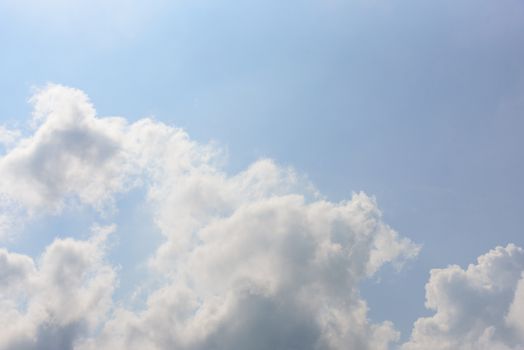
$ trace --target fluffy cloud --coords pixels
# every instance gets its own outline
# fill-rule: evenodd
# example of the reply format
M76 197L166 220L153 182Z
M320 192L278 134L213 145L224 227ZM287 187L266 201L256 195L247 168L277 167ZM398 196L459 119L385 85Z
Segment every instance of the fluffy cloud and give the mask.
M116 278L114 270L103 261L105 236L110 231L106 228L97 230L89 240L81 241L70 239L56 240L48 246L38 262L27 256L8 252L4 249L0 250L0 349L72 349L76 339L93 331L103 318L111 304L111 297Z
M523 303L524 297L524 250L511 244L505 247L498 247L479 257L477 263L464 270L458 266L432 270L430 279L426 286L426 307L436 311L435 316L419 319L415 323L410 341L402 346L405 350L428 349L442 350L463 349L524 349L524 338L522 338L524 321Z
M120 146L124 121L117 118L96 119L94 110L84 94L78 90L65 88L58 86L50 86L33 97L34 111L33 125L37 128L34 134L19 141L0 161L0 175L3 180L0 185L0 193L18 202L30 211L41 209L57 211L62 207L64 201L71 195L75 195L83 202L95 205L100 205L109 198L111 193L122 188L123 175L126 171L125 156Z
M112 299L117 282L116 269L105 261L106 235L115 228L98 228L88 240L58 239L51 243L38 260L0 248L0 349L268 349L389 349L400 337L391 322L373 323L367 319L368 306L359 293L359 282L374 275L385 263L399 265L418 254L419 247L401 236L383 222L375 200L360 192L337 204L322 198L313 187L291 168L285 168L268 159L260 160L233 176L221 170L221 149L192 141L184 131L146 118L130 124L123 118L97 116L94 108L82 91L51 84L32 97L34 111L30 136L1 129L8 147L0 159L0 230L7 230L35 214L60 215L67 205L87 205L107 214L105 209L118 206L115 195L141 185L146 194L144 200L165 240L150 257L150 272L161 286L146 293L144 307L137 308ZM524 250L511 244L490 251L465 270L457 266L432 270L426 289L426 306L435 311L435 316L417 319L410 340L401 346L404 350L425 349L524 349Z
M359 283L372 275L386 263L400 264L418 254L418 247L385 224L374 200L363 193L354 194L350 200L334 203L322 199L310 184L291 169L282 167L267 159L255 162L244 171L232 176L220 169L220 149L195 143L181 130L145 118L129 125L124 118L100 118L84 93L78 90L50 84L31 99L34 109L32 134L17 141L0 160L1 192L5 208L17 206L27 213L59 214L64 207L73 203L92 206L102 211L115 202L115 194L141 185L148 192L145 201L153 209L155 222L166 240L150 258L151 273L161 276L161 287L147 294L145 308L137 310L112 301L110 296L115 284L115 272L104 260L104 240L97 235L87 241L57 240L48 247L38 264L28 257L1 250L3 336L0 348L159 349L243 349L247 348L302 349L385 349L399 337L391 322L376 324L367 321L367 304L359 295Z
M85 344L88 349L141 348L214 349L344 349L348 347L363 349L387 349L390 342L397 340L398 334L390 323L370 324L366 319L367 306L358 293L358 282L371 275L384 263L410 257L417 253L417 247L408 241L399 238L395 232L381 222L379 213L373 200L363 194L357 194L349 201L337 204L324 201L306 202L301 195L272 196L241 205L230 215L216 219L195 232L193 247L173 258L171 268L172 278L170 283L149 296L146 310L138 314L131 314L124 310L118 310L106 326L101 337Z
M36 93L31 100L34 107L33 117L31 124L35 131L28 137L20 138L0 160L0 198L4 204L8 201L15 203L30 213L38 212L59 213L65 204L69 204L73 201L90 205L102 211L112 204L114 193L126 191L133 187L140 178L141 174L148 173L153 180L162 171L170 171L175 177L176 173L196 167L198 162L207 159L204 151L199 153L194 150L195 146L183 131L146 119L130 125L122 118L112 117L96 118L94 108L82 91L57 85L50 85ZM163 163L172 165L169 167L161 167Z
M511 329L516 332L519 341L521 341L524 345L524 273L523 273L519 282L518 283L514 298L509 310L508 314L506 318L506 322Z

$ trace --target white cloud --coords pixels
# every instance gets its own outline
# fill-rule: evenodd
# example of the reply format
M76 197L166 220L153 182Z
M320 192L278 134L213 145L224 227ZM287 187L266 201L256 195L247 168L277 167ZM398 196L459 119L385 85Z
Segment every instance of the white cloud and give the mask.
M432 269L430 279L426 286L426 307L436 311L435 316L418 319L415 323L410 341L403 346L404 350L427 349L443 350L466 349L524 349L522 326L524 322L524 313L522 309L524 258L524 250L511 244L506 247L498 247L479 257L476 265L470 265L465 270L456 265L443 269Z
M116 303L109 319L103 317L111 306L110 294L115 284L115 271L104 262L104 239L93 238L87 241L57 240L47 248L38 264L28 258L3 251L6 284L10 290L29 291L21 302L15 292L5 295L2 303L6 336L2 338L1 348L143 349L255 349L259 348L288 349L385 349L399 337L391 322L373 324L367 318L367 305L359 293L359 282L373 275L385 263L400 264L418 253L418 247L385 224L374 200L363 193L354 194L351 200L335 203L320 198L310 184L290 169L281 167L270 160L260 160L239 174L231 176L220 169L220 149L196 143L180 130L146 118L129 125L124 118L100 118L82 91L50 84L32 98L34 110L34 134L18 141L0 160L1 194L30 213L56 213L74 202L101 209L114 202L115 194L141 184L148 192L146 201L154 209L155 221L166 239L151 258L151 265L163 278L162 287L149 293L145 308L139 312Z
M7 230L15 223L25 220L28 214L60 214L67 205L89 205L101 211L116 204L115 195L140 185L148 192L144 201L153 210L155 222L166 239L150 257L150 274L158 279L161 287L148 291L145 308L137 310L111 298L116 284L116 270L105 261L105 235L115 228L97 229L89 240L55 239L38 260L0 248L0 349L250 349L389 349L400 337L391 322L373 323L368 320L366 303L359 293L359 282L374 275L387 262L400 267L405 260L416 256L420 248L385 224L374 199L357 192L350 200L334 203L322 198L301 175L268 159L259 160L240 173L231 176L221 169L221 149L193 142L184 131L147 118L131 124L122 118L99 117L83 91L51 84L34 95L33 134L25 138L15 137L0 160L0 229ZM434 316L417 319L410 340L401 346L404 350L425 349L524 349L524 250L511 244L491 250L466 269L455 266L432 270L426 289L426 306L436 312Z
M520 341L524 344L524 273L523 273L519 282L518 283L514 298L509 310L506 320L509 327L515 331Z
M4 205L8 200L18 204L30 212L59 212L67 201L75 200L101 210L112 204L114 194L128 190L135 185L142 173L146 172L154 178L162 170L171 172L186 171L193 166L192 162L195 155L194 145L183 131L145 119L129 125L125 119L116 117L97 118L94 108L83 91L58 85L49 85L36 93L31 100L34 107L32 123L35 129L32 135L18 140L6 154L0 158L0 194L3 198ZM171 168L162 169L159 165L169 158L175 159ZM164 150L169 147L169 154Z
M360 192L337 204L322 198L301 175L268 159L259 160L240 173L231 176L221 169L221 149L193 142L185 132L147 118L130 124L123 118L97 116L94 108L82 91L51 84L34 95L33 134L25 138L13 137L5 154L0 159L0 228L5 231L31 214L58 214L69 205L89 205L101 211L116 204L114 195L142 185L148 194L143 201L153 209L155 222L166 239L150 257L151 274L158 278L162 287L149 291L144 308L138 311L112 299L117 273L105 260L105 237L112 228L101 229L86 241L63 239L52 242L38 260L0 248L0 349L220 349L389 349L400 337L391 322L373 323L367 319L367 305L359 293L359 282L374 275L386 262L401 266L404 261L416 256L420 247L401 237L383 222L375 200ZM524 317L524 250L513 245L499 247L478 258L478 262L464 270L457 266L433 270L426 286L426 306L435 311L435 316L417 319L410 339L402 349L523 349Z
M1 248L0 251L0 285L2 288L2 293L5 294L11 290L15 290L29 278L27 277L33 274L35 268L32 259L26 256L18 254L10 253L5 249Z
M120 145L125 125L124 120L117 118L95 119L95 110L81 91L55 85L51 85L35 95L32 100L34 107L34 124L38 127L32 136L20 140L0 160L1 193L24 206L30 212L36 210L59 211L68 196L75 196L83 202L96 206L100 206L111 197L111 193L122 189L126 168L125 155Z
M103 259L105 232L94 234L89 241L81 241L69 239L56 240L50 245L36 263L30 257L0 250L0 349L72 349L75 341L83 335L89 335L102 320L111 305L111 296L115 283L115 272Z
M9 129L4 126L0 125L0 144L2 144L5 146L9 146L19 139L21 135L20 131L19 130L15 130Z
M85 344L85 349L167 349L247 349L344 349L348 347L363 349L387 349L390 342L397 340L398 336L391 323L371 324L366 318L367 306L358 293L358 283L369 276L383 263L415 256L418 248L406 240L401 240L395 232L381 222L380 215L373 200L363 194L355 194L351 201L336 204L324 201L308 203L299 195L271 196L240 205L229 215L216 219L193 233L195 242L190 248L174 253L170 264L163 265L163 272L171 273L172 278L167 285L151 294L147 301L147 309L137 315L121 309L105 327L101 337ZM380 241L393 241L390 250L385 250Z

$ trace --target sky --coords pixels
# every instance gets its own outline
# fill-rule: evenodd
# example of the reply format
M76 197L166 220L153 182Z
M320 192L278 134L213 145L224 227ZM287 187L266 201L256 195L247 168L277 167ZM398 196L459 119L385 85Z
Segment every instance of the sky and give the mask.
M400 1L368 0L238 1L94 0L0 0L0 349L524 349L524 233L522 229L524 161L524 3L517 0Z

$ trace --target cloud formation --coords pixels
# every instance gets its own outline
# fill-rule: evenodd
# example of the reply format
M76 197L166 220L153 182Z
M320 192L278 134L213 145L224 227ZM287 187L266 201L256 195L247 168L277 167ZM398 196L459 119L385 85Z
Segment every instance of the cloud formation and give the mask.
M442 269L434 269L426 286L426 307L436 311L435 316L418 319L415 323L410 341L402 347L406 350L429 349L441 350L462 349L524 349L523 327L524 323L523 301L524 271L524 250L511 244L505 247L498 247L479 257L476 264L471 264L465 270L455 265Z
M363 194L356 194L351 201L338 204L321 201L308 204L300 195L273 196L240 206L232 215L216 219L194 233L195 244L172 257L170 268L162 266L165 272L172 274L172 281L148 297L146 311L132 316L122 310L117 311L117 316L106 325L102 336L91 343L93 349L117 348L238 349L340 349L348 347L365 349L387 349L390 342L396 340L398 336L391 323L371 324L366 319L367 305L358 294L358 282L375 272L382 264L413 256L417 253L417 247L408 241L400 239L394 231L382 223L374 201ZM137 338L143 342L134 343Z
M118 118L108 118L100 119L95 117L95 111L83 93L77 90L56 86L50 86L36 94L31 100L34 106L34 114L32 122L35 128L34 133L29 137L22 139L0 159L0 175L3 180L0 186L0 193L18 203L31 212L35 210L59 211L69 196L75 196L83 203L100 206L109 199L111 193L123 188L123 177L126 172L125 156L121 144L125 122Z
M3 300L6 331L1 348L122 348L237 349L249 347L268 348L343 348L350 344L360 348L383 349L399 337L391 323L372 324L366 319L367 306L358 293L358 284L388 262L399 264L417 254L419 248L383 223L374 200L361 192L348 201L334 203L321 199L307 182L290 169L281 167L270 160L260 160L241 173L230 177L220 169L220 151L211 146L196 144L181 130L146 118L129 125L124 118L99 118L83 91L50 84L31 99L34 109L32 134L19 140L0 160L1 192L7 203L14 203L28 213L58 214L69 204L89 205L102 211L114 201L114 194L142 185L148 193L146 200L154 209L156 223L166 239L151 259L151 268L165 276L162 287L147 296L147 308L137 312L114 303L110 318L103 317L111 306L111 292L115 284L115 272L103 259L103 240L57 240L49 246L38 265L29 257L2 251ZM31 291L19 301L21 291Z
M144 307L136 307L114 299L113 292L118 283L117 270L106 261L106 237L115 227L97 228L89 239L58 239L50 244L39 259L0 249L0 349L276 349L390 349L400 337L392 322L372 323L367 316L368 306L359 291L359 285L387 263L398 267L418 254L420 248L384 223L375 199L357 192L350 199L335 204L323 198L303 176L268 159L260 159L238 174L229 175L221 167L221 149L192 141L184 131L147 118L131 123L119 117L99 117L83 91L52 84L38 91L31 100L34 110L30 135L15 138L0 160L0 203L1 207L0 228L13 229L8 223L33 219L39 215L61 215L69 205L91 206L106 216L118 208L117 194L139 187L145 191L144 203L152 209L155 223L165 240L150 256L148 272L159 280L159 286L146 294ZM523 327L524 251L513 245L495 248L465 270L457 266L432 271L427 287L427 306L437 312L433 317L418 319L405 349L519 349Z
M0 248L0 349L73 349L74 342L79 336L91 333L104 317L112 303L111 298L116 279L116 272L103 260L105 236L110 232L110 228L99 228L88 241L81 241L70 239L57 239L47 247L37 263L29 256L9 252Z

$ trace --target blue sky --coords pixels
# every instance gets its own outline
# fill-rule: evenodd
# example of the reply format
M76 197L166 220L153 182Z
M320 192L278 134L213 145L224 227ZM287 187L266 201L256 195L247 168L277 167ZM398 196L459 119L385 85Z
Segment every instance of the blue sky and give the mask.
M516 0L500 1L316 1L152 1L147 3L119 0L108 5L101 1L50 1L44 6L35 0L0 2L0 97L0 123L11 129L22 129L25 136L33 132L26 124L33 108L26 102L36 89L51 82L84 90L101 116L124 116L130 123L146 117L186 130L192 140L202 144L212 141L228 154L224 170L231 175L242 171L259 158L270 158L308 178L328 201L339 202L360 191L375 197L386 224L422 247L416 258L407 262L399 273L388 265L363 284L360 292L370 308L368 317L377 322L392 320L406 342L416 319L434 313L425 309L425 287L431 269L457 264L465 268L495 246L524 245L522 228L524 161L524 4ZM36 258L59 230L79 239L89 234L91 222L117 222L120 231L127 223L132 240L120 235L110 253L116 264L123 264L120 295L125 295L145 269L144 265L161 239L151 214L140 211L148 225L130 225L125 219L141 208L140 191L120 195L117 214L102 216L90 207L67 209L59 215L46 214L25 225L18 237L2 245ZM125 264L142 266L129 274Z

